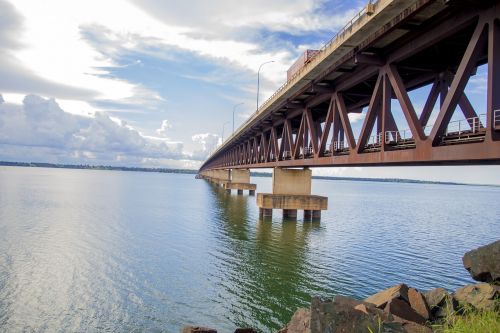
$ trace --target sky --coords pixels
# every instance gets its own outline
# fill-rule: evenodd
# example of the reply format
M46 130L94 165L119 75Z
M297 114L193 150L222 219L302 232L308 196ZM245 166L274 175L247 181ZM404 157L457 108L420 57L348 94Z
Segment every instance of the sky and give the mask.
M286 79L286 70L305 49L318 49L364 6L365 1L313 0L236 1L226 0L193 0L189 1L151 0L0 0L0 152L0 160L7 161L178 168L197 169L217 145L233 131L233 109L236 129L256 110L257 69L263 62L274 61L263 66L260 77L260 102L266 100ZM404 178L500 184L500 167L476 167L323 168L314 170L314 174L364 177ZM469 82L468 93L476 108L484 108L484 87L486 70L482 68ZM425 88L412 96L416 109L424 105ZM363 116L352 119L355 133L361 127Z

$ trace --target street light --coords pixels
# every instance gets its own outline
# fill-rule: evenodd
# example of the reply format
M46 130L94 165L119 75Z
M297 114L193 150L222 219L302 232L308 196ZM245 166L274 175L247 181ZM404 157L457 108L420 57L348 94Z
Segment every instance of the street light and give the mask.
M222 127L222 134L221 138L222 136L221 144L222 146L224 139L224 129L226 124L229 124L229 121L228 121L224 123Z
M257 90L257 105L256 112L258 111L259 105L259 97L260 79L260 71L261 69L265 64L272 63L275 61L273 60L262 63L259 67L258 72Z
M232 122L233 127L233 131L232 131L234 135L234 125L235 111L237 107L244 104L245 103L240 103L233 106L233 116L232 120L233 124Z

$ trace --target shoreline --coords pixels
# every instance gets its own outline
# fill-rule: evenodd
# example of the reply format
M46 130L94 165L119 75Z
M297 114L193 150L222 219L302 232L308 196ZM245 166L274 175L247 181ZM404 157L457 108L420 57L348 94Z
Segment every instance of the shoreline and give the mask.
M97 165L84 165L64 164L33 162L16 162L0 161L0 166L11 167L22 167L63 169L78 170L116 171L131 172L167 173L172 174L185 174L196 175L199 170L170 168L158 168L136 167ZM422 184L427 185L444 185L467 186L474 186L500 188L500 185L490 184L476 184L455 182L435 181L418 180L399 178L377 178L355 177L316 176L312 176L313 179L333 181L375 182L380 183ZM270 178L273 176L269 173L261 172L251 172L251 176L254 177Z

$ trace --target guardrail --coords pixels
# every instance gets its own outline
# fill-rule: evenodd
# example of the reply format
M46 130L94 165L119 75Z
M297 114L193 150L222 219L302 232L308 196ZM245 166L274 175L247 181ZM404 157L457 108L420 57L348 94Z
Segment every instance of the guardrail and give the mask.
M410 129L404 129L406 130L394 131L386 131L385 134L385 143L388 144L392 144L396 145L401 143L405 143L409 141L409 140L413 140L413 135Z
M444 133L444 137L452 135L455 136L459 136L463 134L474 134L480 131L485 131L486 115L482 113L480 116L474 117L459 120L451 121L448 125Z
M367 5L362 8L345 26L340 29L334 37L333 37L320 48L318 53L311 57L308 63L306 64L300 69L281 86L256 110L256 114L260 113L260 111L266 108L270 102L272 100L281 92L286 89L291 82L297 77L301 76L301 74L311 67L313 62L317 59L328 49L336 42L343 37L347 32L351 30L354 24L362 17L367 13L367 8L373 8L379 0L370 0Z
M248 120L241 125L227 138L226 142L231 140L246 124L252 120L268 107L268 106L275 97L289 88L296 79L312 68L316 66L320 58L324 55L326 51L334 46L334 44L341 44L347 33L351 31L355 23L359 21L364 15L373 14L380 0L369 0L367 4L348 22L327 42L320 48L318 53L311 57L310 61L301 68L281 86L264 102ZM219 148L223 146L223 142ZM218 150L217 148L214 153Z

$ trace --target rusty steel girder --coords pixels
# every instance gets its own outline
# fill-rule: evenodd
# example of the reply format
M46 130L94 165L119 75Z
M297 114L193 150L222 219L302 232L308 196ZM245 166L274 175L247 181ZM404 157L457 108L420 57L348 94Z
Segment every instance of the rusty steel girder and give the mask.
M500 1L457 1L418 1L420 6L402 16L389 27L383 27L383 33L375 31L369 41L323 73L312 80L311 85L300 91L292 98L252 119L247 128L225 144L204 163L200 170L223 168L261 168L284 167L421 165L500 164ZM465 92L469 78L474 75L478 67L487 64L486 103L485 115L477 113ZM420 114L416 112L409 95L409 91L430 85L430 92ZM391 107L391 99L398 99L409 129L398 128ZM366 106L367 110L359 137L355 138L349 114L358 113ZM450 122L458 105L462 111L464 120L460 122ZM439 99L439 110L434 124L429 124L431 114Z

